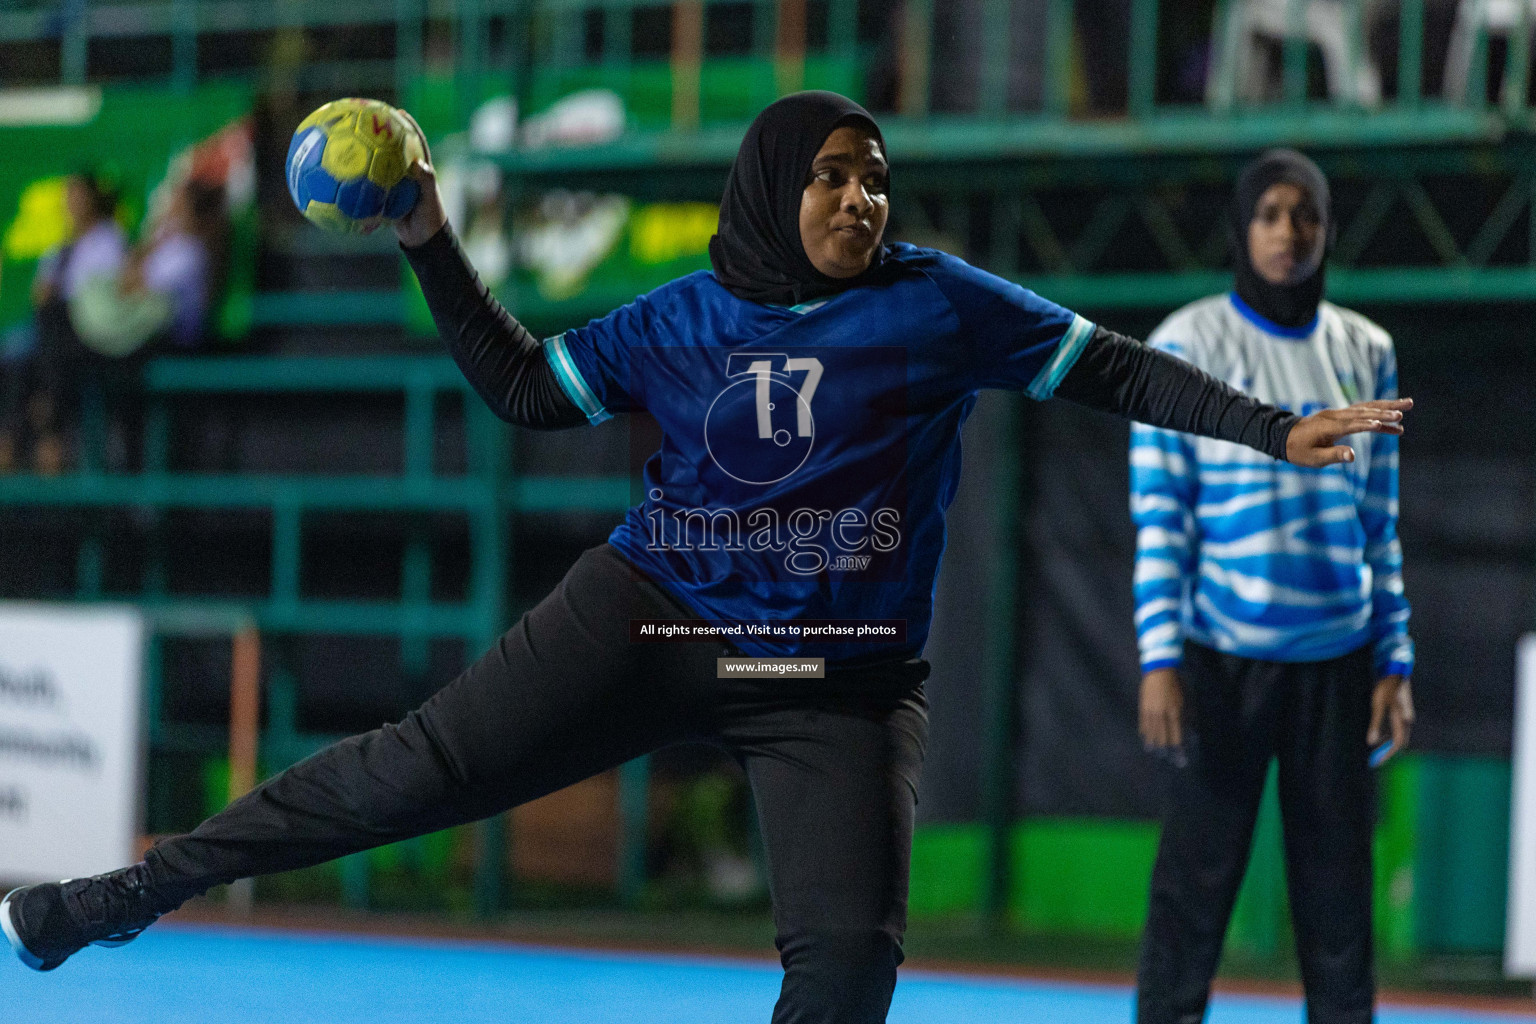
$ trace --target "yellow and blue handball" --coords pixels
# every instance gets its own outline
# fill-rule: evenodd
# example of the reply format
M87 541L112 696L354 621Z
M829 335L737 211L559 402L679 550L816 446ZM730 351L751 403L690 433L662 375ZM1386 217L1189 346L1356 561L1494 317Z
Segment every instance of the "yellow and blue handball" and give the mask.
M310 221L326 229L341 232L365 232L410 213L419 195L419 186L406 172L412 161L425 156L422 140L410 121L392 106L374 99L346 98L326 103L303 120L294 133L287 156L286 178L289 191L300 212Z

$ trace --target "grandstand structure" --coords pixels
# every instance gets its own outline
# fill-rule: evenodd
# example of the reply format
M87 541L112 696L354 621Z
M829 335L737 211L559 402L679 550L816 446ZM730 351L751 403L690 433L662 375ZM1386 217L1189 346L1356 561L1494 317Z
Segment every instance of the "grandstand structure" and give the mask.
M1205 98L1170 100L1169 0L1127 0L1123 38L1110 51L1124 64L1124 96L1108 110L1088 109L1079 18L1087 1L1045 0L1038 93L1020 106L1009 82L1022 51L1005 28L1020 4L974 0L986 29L970 95L936 104L936 85L953 72L937 39L942 0L678 0L672 4L624 0L68 0L0 2L0 86L196 89L233 78L321 99L340 91L371 91L393 99L448 95L446 121L467 119L481 99L509 92L529 114L578 89L610 88L625 101L626 131L601 144L481 153L504 174L511 204L553 189L622 194L637 203L714 202L749 115L786 90L821 86L864 97L881 62L896 85L882 118L894 169L893 232L940 245L1087 314L1145 315L1226 288L1225 200L1236 169L1262 147L1302 147L1331 175L1339 224L1329 297L1374 308L1536 301L1536 126L1529 107L1531 64L1524 34L1497 39L1474 17L1467 78L1448 90L1441 55L1428 41L1424 0L1399 2L1390 65L1373 48L1362 0L1312 1L1342 11L1348 82L1367 64L1396 85L1375 99L1327 85L1328 48L1307 37L1305 0L1277 0L1289 29L1273 42L1279 75L1269 94L1253 100L1225 78ZM596 477L579 455L532 473L514 457L515 440L481 409L451 363L401 339L409 301L388 244L319 242L271 231L267 255L285 264L350 261L356 276L285 274L253 296L254 326L269 354L157 361L148 370L145 456L139 471L108 470L98 454L103 428L87 424L86 456L64 477L0 476L0 523L17 524L71 509L75 567L67 584L30 595L137 601L167 625L210 610L274 635L372 635L398 642L402 664L426 674L433 640L452 638L471 650L487 645L531 597L512 582L523 555L513 523L532 514L614 516L631 496L621 457ZM175 455L181 430L231 395L301 403L330 395L368 422L393 455L370 470L213 470ZM984 905L1000 914L1009 901L1009 827L1014 814L1013 633L1020 537L1008 531L990 571L986 819L990 826ZM362 600L313 597L310 576L313 521L337 513L368 515L396 540L397 591ZM213 580L171 587L163 558L178 511L221 510L253 518L241 541L262 537L254 592L222 594ZM615 308L647 284L619 275L555 298L515 274L497 292L530 328L552 332ZM299 725L301 678L281 667L268 674L263 764L280 768L331 736ZM620 890L633 898L644 876L644 763L625 769ZM219 727L176 722L152 684L151 731L156 757L222 749ZM1208 24L1212 68L1235 77L1245 57L1233 27L1263 0L1220 0ZM476 900L485 914L502 904L503 828L483 828ZM1016 506L1023 481L1003 460L990 489L999 509ZM392 351L340 356L369 346L334 340L383 330ZM128 557L137 568L113 586L105 564ZM355 862L349 892L366 902L366 864ZM442 597L444 575L455 575L457 597Z

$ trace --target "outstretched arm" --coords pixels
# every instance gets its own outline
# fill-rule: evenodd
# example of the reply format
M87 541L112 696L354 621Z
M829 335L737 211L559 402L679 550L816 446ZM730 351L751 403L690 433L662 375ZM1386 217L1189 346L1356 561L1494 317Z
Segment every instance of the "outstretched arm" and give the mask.
M1114 413L1150 425L1244 444L1281 460L1312 468L1353 461L1354 450L1337 442L1352 433L1402 434L1401 416L1413 403L1407 399L1368 402L1300 417L1240 393L1189 363L1100 327L1055 390L1056 395L1091 408Z
M410 169L422 192L413 210L394 224L403 250L419 281L439 333L462 372L493 412L507 422L538 429L557 429L586 423L587 418L561 387L539 341L503 308L475 273L446 220L430 163L419 161Z

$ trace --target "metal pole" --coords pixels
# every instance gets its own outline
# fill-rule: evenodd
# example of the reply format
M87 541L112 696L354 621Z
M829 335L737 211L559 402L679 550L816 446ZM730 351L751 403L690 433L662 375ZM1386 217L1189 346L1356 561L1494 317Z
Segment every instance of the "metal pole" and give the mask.
M621 903L630 907L637 905L644 886L646 875L650 763L648 757L643 756L625 763L619 770L620 841L618 871L618 887Z
M418 379L407 381L404 433L405 473L407 478L429 484L432 478L435 419L435 393L431 379ZM412 613L424 610L431 602L432 559L429 527L425 517L418 514L410 517L402 560L402 603L406 610L408 623ZM420 680L427 674L430 657L430 637L418 630L408 630L401 636L401 661L406 675Z
M424 50L422 15L422 0L396 0L396 103L403 106L410 104L412 91L421 74Z
M983 62L979 108L983 115L996 118L1004 116L1007 106L1011 12L1011 0L985 0L983 8L982 43L982 56Z
M179 92L191 92L195 87L198 68L197 25L197 13L195 0L175 0L173 11L173 85Z
M1215 16L1213 22L1212 54L1207 91L1207 104L1217 110L1228 113L1235 104L1237 91L1237 68L1240 62L1238 50L1246 42L1244 28L1233 0L1218 0Z
M853 57L856 48L857 18L858 5L857 0L830 0L828 15L828 51L841 65Z
M89 28L88 23L88 11L84 0L66 0L61 9L62 24L61 47L61 71L63 82L70 85L84 84L87 74Z
M693 131L699 127L699 80L704 68L704 0L680 0L672 6L672 127L674 131Z
M1361 84L1366 42L1364 38L1365 27L1364 12L1361 0L1348 0L1342 5L1346 21L1347 63L1342 101L1345 106L1357 108L1365 105L1366 98L1362 95Z
M1400 0L1399 51L1397 94L1398 103L1417 108L1422 98L1422 70L1424 23L1424 0Z
M502 631L505 602L505 580L510 567L501 494L507 458L507 434L488 408L471 396L466 396L466 433L471 447L469 465L482 481L486 491L481 508L472 515L470 524L472 557L471 598L477 612L471 658L495 645ZM502 814L480 822L474 885L476 914L487 919L499 914L504 896L504 869L508 855L508 818Z
M1129 48L1128 107L1133 118L1145 118L1153 113L1156 98L1157 66L1158 0L1132 0Z
M606 11L604 17L603 50L602 58L604 63L621 68L627 71L632 61L632 26L633 12L631 8L623 6L613 6Z
M1069 113L1072 62L1073 0L1049 0L1047 16L1045 63L1043 82L1043 105L1047 115L1064 119Z
M1287 0L1287 33L1283 48L1283 80L1285 101L1288 106L1297 107L1304 105L1307 98L1307 77L1308 39L1305 16L1307 0Z
M547 16L550 22L550 44L548 59L553 66L567 68L580 66L585 61L585 25L582 11L551 11Z
M905 15L901 29L899 98L898 107L903 116L924 117L929 107L929 81L932 52L933 0L910 0L905 6Z
M274 604L282 608L285 613L291 613L299 602L302 553L302 510L299 498L291 493L277 495L273 503L273 534L271 560L272 565L271 597Z
M1020 427L1019 398L1011 394L1002 396L999 435L1005 439L997 459L993 507L996 518L997 547L987 582L989 597L983 672L986 686L984 772L982 801L988 839L984 910L987 920L1000 927L1006 920L1010 902L1012 832L1014 819L1017 703L1014 670L1014 638L1016 627L1016 582L1018 567L1018 521L1022 476L1018 441Z
M457 0L458 25L458 104L462 122L466 124L482 97L487 40L481 0Z
M804 82L807 24L806 0L778 0L776 11L775 51L774 58L776 91L780 96L800 89Z
M1506 114L1515 118L1523 113L1527 104L1527 93L1530 77L1530 9L1528 3L1519 3L1517 21L1513 35L1509 37L1504 78L1501 91L1502 106Z
M1484 107L1487 101L1488 58L1489 42L1487 27L1487 0L1471 0L1476 3L1477 18L1474 33L1474 42L1471 65L1468 72L1467 86L1465 102L1469 105Z
M254 625L246 625L232 637L229 727L229 769L228 798L233 802L251 791L257 785L260 708L260 637ZM252 879L241 879L229 887L229 907L237 915L248 916L252 910L253 884Z

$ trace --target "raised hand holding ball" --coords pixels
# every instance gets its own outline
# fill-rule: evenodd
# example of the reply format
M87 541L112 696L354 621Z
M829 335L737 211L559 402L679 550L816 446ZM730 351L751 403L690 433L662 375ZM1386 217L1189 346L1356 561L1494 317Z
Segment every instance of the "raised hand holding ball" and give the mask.
M326 103L304 119L296 129L288 152L286 179L294 203L306 218L323 228L339 232L368 233L385 223L408 216L416 205L422 188L407 170L427 156L424 138L410 116L378 100L347 98Z
M394 221L394 227L402 246L413 247L423 244L441 229L447 220L425 136L412 115L402 109L397 111L409 124L421 141L422 157L411 162L407 169L407 176L419 186L420 197L410 212Z

